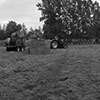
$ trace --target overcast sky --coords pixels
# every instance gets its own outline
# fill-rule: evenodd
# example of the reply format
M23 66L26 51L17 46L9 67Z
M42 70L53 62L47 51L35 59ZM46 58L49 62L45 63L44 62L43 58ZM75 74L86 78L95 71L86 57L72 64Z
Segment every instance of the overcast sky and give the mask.
M38 10L36 6L37 3L42 1L40 0L0 0L0 24L6 23L11 20L13 20L19 23L26 23L24 24L28 27L32 26L33 28L37 28L37 27L42 25L41 21L40 23L39 20L40 15L41 17L41 12L39 11Z
M36 4L39 2L41 2L41 0L0 0L0 24L3 24L8 22L9 21L13 20L17 22L18 23L26 23L24 24L28 27L32 26L34 28L38 28L38 26L42 26L42 24L43 23L39 22L39 18L41 15L40 11L37 10ZM100 0L96 0L99 1L100 3Z

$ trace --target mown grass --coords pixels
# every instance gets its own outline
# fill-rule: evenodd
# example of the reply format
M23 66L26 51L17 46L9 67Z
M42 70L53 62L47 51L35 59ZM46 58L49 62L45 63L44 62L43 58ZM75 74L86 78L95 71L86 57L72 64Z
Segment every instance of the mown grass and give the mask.
M6 53L5 48L0 47L0 100L99 100L100 98L100 46L98 45L77 45L72 46L68 46L70 47L67 49L50 50L50 53L43 55L36 55L26 54L15 52L7 52Z

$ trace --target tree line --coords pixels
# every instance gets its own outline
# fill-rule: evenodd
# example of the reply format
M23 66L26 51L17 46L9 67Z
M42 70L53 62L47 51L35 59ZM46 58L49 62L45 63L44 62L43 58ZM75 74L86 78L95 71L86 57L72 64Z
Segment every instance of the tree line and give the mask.
M30 28L29 33L28 31L27 37L34 38L41 38L39 37L46 38L54 38L55 35L58 35L64 38L85 39L97 39L97 41L100 37L100 7L98 2L97 1L93 2L92 0L42 0L42 2L36 5L41 12L42 16L39 20L44 22L42 30L41 28L36 29ZM3 40L11 36L11 34L17 31L18 31L23 28L25 28L27 27L23 24L19 24L14 21L9 21L7 24L2 26L0 24L0 40Z
M16 32L17 31L21 30L24 25L23 23L23 25L19 24L18 24L14 21L9 21L8 23L3 25L2 27L0 24L0 40L3 40L10 37L12 33Z
M21 30L22 29L23 29L25 33L25 37L30 38L32 38L37 39L42 37L42 31L40 27L36 29L33 29L31 26L29 30L27 28L25 25L26 24L20 24L14 21L9 21L8 23L3 25L2 27L0 24L0 40L5 40L6 38L10 38L13 33ZM27 30L28 30L28 31L27 32Z
M37 4L38 10L40 10L42 14L42 18L41 16L40 21L44 21L43 29L44 37L47 38L52 38L56 35L59 35L63 37L73 38L77 39L78 38L83 38L88 39L92 38L99 39L100 37L100 7L98 2L97 1L93 2L92 0L42 0L42 2Z

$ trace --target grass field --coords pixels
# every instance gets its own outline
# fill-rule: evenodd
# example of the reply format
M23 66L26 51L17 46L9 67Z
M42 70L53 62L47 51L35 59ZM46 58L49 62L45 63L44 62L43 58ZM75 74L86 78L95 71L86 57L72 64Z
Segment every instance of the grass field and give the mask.
M20 52L6 52L4 47L0 47L0 100L100 100L100 45L75 45L73 46L69 46L69 48L67 49L61 49L51 50L50 53L41 55L33 55L27 54Z

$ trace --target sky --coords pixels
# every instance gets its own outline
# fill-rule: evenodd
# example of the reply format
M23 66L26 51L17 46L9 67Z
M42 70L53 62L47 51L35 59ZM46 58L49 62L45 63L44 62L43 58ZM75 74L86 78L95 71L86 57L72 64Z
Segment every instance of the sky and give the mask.
M40 25L42 28L43 22L40 22L39 19L41 17L41 13L36 6L37 3L42 1L40 0L0 0L0 24L2 24L2 25L7 23L12 20L17 22L18 23L22 23L20 24L24 23L28 28L33 27L33 29L38 28ZM92 1L96 1L100 2L100 0L94 0Z
M28 27L33 27L34 29L40 27L38 26L42 26L43 23L39 21L40 16L41 18L41 13L36 6L37 3L42 1L40 0L0 0L0 24L4 24L7 23L12 20L17 22L18 23L23 23L27 26L26 27L30 28Z

